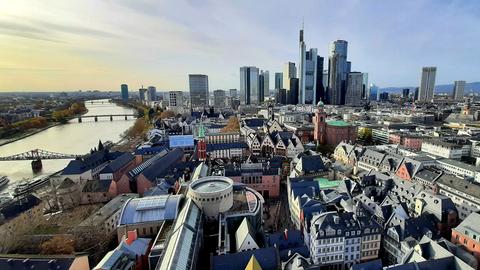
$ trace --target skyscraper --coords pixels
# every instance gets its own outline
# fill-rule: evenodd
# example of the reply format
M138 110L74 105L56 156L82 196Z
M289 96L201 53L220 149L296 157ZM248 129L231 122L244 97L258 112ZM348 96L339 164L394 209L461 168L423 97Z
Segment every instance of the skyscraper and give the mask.
M304 33L303 26L299 33L299 60L298 67L299 89L299 102L303 104L305 104L305 73L306 69L305 65L306 59L306 45L304 41ZM316 57L316 49L315 51L315 59Z
M189 74L190 99L191 108L203 108L208 107L209 96L208 81L208 76L201 74Z
M317 55L317 48L312 48L306 51L306 45L304 39L304 32L301 28L299 38L299 47L300 55L298 68L299 88L299 103L306 104L316 104L320 100L324 98L323 77L323 58Z
M284 87L287 91L290 90L290 79L292 78L296 78L296 68L295 63L291 62L287 62L284 67L283 78L283 89Z
M143 88L143 85L142 88L139 89L139 100L141 101L145 101L146 99L145 94L147 91L147 89Z
M409 95L409 90L411 89L407 88L404 88L402 91L402 96L404 99L408 99Z
M368 83L368 73L362 73L363 75L363 80L362 95L362 99L367 100L371 99L370 98L370 89Z
M299 99L298 101L299 95L299 79L297 78L292 78L289 80L290 84L289 88L290 89L286 90L286 95L287 103L295 105L299 103Z
M362 99L363 81L364 78L362 73L360 72L352 72L348 74L348 82L346 94L345 103L349 105L358 105L360 104Z
M121 94L122 100L127 101L129 97L128 89L128 85L126 84L121 84Z
M259 71L257 67L251 66L245 66L240 68L240 103L243 105L255 104L259 104L259 88L258 90L259 85L258 80L259 82Z
M269 72L267 71L261 71L259 75L259 83L258 90L259 88L259 93L258 97L259 103L262 103L264 101L265 95L269 96Z
M376 85L372 83L372 85L371 83L369 88L370 96L370 100L377 101L379 100L379 89Z
M226 94L224 90L220 90L220 89L214 91L214 108L218 109L223 108L225 108L226 104Z
M436 71L436 67L423 67L422 70L421 84L420 85L418 97L418 101L427 102L425 101L430 101L433 99L434 93L435 83Z
M464 97L464 91L466 83L466 81L455 81L454 84L453 95L453 99L456 100L462 101Z
M150 101L156 101L157 99L156 91L156 87L154 86L149 86L147 89L147 100Z
M335 105L341 105L345 103L345 95L346 89L347 75L351 65L347 63L347 52L348 42L344 40L337 40L331 43L329 55L328 82L328 91L329 103Z
M283 87L283 73L281 72L276 72L275 75L275 89L282 89Z

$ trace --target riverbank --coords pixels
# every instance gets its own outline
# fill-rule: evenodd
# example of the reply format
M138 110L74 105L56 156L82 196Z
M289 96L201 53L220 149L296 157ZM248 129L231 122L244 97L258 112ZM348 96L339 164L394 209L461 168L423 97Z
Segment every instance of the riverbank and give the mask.
M25 132L19 134L13 138L7 139L0 139L0 146L3 146L23 139L29 137L46 130L56 126L67 124L68 124L69 121L85 114L88 113L88 108L85 112L69 117L69 118L65 123L59 122L54 122L49 124L45 127Z

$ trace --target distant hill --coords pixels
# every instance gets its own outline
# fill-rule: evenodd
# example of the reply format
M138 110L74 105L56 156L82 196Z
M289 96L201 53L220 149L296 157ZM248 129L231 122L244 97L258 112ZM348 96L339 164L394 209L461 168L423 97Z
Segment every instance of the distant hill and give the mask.
M409 88L412 94L415 89L415 87L408 86L406 87L392 87L380 88L380 92L397 93L402 93L402 89ZM469 83L466 83L465 90L465 94L472 92L476 93L480 93L480 82L473 82ZM435 92L438 93L447 93L451 94L453 91L454 84L447 84L445 85L436 85L435 88Z

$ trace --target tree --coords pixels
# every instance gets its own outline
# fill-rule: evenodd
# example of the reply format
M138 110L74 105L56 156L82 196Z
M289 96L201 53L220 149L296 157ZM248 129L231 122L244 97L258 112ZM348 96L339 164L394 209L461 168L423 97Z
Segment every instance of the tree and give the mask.
M240 130L240 126L239 121L236 116L231 116L228 121L226 126L220 130L222 131L220 132L236 132Z
M75 243L74 239L61 235L58 235L40 244L39 249L40 247L40 254L50 255L61 254L73 254L75 251Z
M175 115L176 114L172 111L168 110L166 111L165 111L160 114L160 118L162 119L174 117Z

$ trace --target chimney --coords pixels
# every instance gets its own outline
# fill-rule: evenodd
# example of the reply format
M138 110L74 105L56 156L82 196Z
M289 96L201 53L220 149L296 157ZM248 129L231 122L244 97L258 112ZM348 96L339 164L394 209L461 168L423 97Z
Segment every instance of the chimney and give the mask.
M288 231L287 227L284 231L284 234L285 240L288 240Z
M137 232L138 231L134 230L132 231L128 231L127 234L127 239L125 239L126 243L129 245L131 245L137 238L138 237Z

